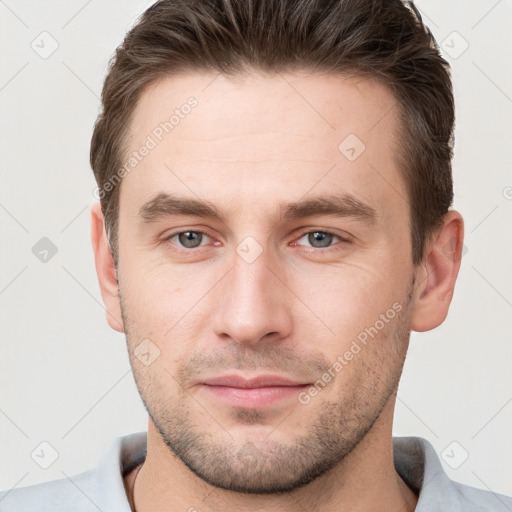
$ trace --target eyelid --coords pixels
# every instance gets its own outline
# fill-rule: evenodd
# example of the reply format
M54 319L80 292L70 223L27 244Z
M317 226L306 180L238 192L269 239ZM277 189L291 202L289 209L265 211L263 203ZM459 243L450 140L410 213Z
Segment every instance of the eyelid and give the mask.
M331 235L338 237L343 240L348 241L354 240L351 234L344 232L342 233L338 233L330 228L325 228L307 227L300 231L298 237L300 238L306 234L318 232Z

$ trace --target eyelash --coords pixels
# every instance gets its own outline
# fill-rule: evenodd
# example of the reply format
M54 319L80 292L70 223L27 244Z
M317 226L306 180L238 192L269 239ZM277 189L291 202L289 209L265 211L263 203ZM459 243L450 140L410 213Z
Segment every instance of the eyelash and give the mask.
M345 238L337 234L327 230L314 229L314 230L305 231L300 234L296 240L300 240L302 238L306 235L314 233L320 233L338 238L341 241L331 246L323 248L317 247L309 247L307 246L305 247L311 251L315 251L328 252L331 250L339 250L338 244L343 243L351 243L351 239L348 237ZM169 242L174 238L181 234L188 233L194 233L204 235L211 238L205 231L197 230L186 230L173 233L167 236L164 241ZM197 249L205 246L200 246L193 248L186 248L174 249L178 252L186 253L190 253Z

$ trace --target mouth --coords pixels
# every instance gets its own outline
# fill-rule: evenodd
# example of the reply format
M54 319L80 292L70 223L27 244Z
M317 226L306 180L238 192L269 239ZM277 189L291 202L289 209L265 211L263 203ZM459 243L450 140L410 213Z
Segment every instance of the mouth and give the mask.
M199 383L202 389L214 399L232 407L245 408L262 408L274 405L285 400L289 400L297 397L298 393L311 384L281 376L264 374L249 378L245 378L238 375L229 375L213 377L205 379Z

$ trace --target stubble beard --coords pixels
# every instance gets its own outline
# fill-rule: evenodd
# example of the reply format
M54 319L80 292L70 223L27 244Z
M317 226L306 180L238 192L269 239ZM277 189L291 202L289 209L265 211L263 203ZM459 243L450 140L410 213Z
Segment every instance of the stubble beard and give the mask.
M193 399L188 391L181 385L173 400L161 393L168 381L160 384L158 378L149 379L134 359L130 349L130 358L136 384L147 412L169 451L197 476L212 486L226 490L252 494L273 494L293 491L308 484L335 467L358 446L372 428L397 388L405 359L410 332L411 302L414 281L403 303L403 309L392 322L393 329L387 333L388 339L374 339L368 343L384 343L389 350L379 362L360 360L360 372L364 375L355 386L343 387L349 391L337 400L322 399L321 392L311 403L318 407L317 401L322 400L320 412L303 434L286 443L277 441L271 429L264 442L254 442L250 426L265 424L266 411L254 409L236 409L233 413L239 424L248 425L248 432L244 441L237 441ZM122 312L128 348L137 344L128 329L130 323L120 294ZM277 421L276 430L282 431L286 425L286 417ZM212 423L218 430L204 429L205 423ZM191 407L195 408L195 415L203 415L195 420L192 416ZM297 402L297 407L308 407Z

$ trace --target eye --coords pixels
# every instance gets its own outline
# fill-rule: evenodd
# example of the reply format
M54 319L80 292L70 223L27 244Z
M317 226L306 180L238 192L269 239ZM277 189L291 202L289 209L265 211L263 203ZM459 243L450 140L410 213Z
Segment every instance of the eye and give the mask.
M186 251L198 248L203 245L204 238L211 239L204 231L188 230L169 235L166 240L177 246L177 251L182 250ZM313 230L302 234L298 240L306 239L308 246L314 249L329 249L337 242L343 242L350 243L350 239L342 237L328 231L318 230ZM290 245L304 245L295 242Z
M310 245L308 246L315 248L330 248L333 243L333 239L337 239L343 242L350 242L349 238L343 238L339 236L329 232L325 231L316 230L304 233L298 240L301 240L305 238Z
M193 249L199 247L205 236L209 238L207 234L203 232L199 231L184 231L169 235L166 239L172 243L176 243L172 240L176 239L179 246L186 249Z

